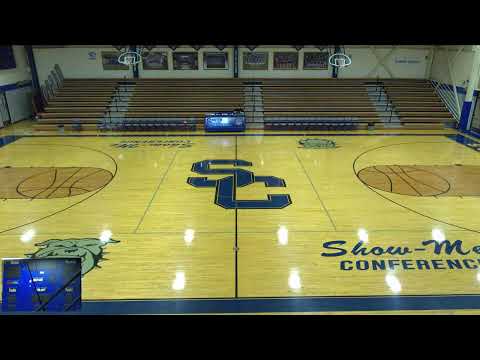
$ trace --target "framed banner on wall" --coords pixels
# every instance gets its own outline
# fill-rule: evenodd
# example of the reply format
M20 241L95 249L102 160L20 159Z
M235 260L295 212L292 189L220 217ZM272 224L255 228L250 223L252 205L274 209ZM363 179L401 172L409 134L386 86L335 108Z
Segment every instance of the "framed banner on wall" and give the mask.
M328 65L329 53L327 52L305 52L304 55L304 60L303 69L306 70L326 70L328 69Z
M173 69L176 70L198 70L198 53L196 52L174 52L173 55Z
M297 70L298 68L298 52L275 52L274 55L274 70Z
M165 52L150 52L146 57L145 55L142 59L143 63L143 69L146 70L168 70L169 66L168 65L168 54Z
M228 53L224 52L205 52L203 55L203 66L205 70L221 69L226 70L228 69Z
M129 66L122 64L118 62L118 57L120 56L120 52L102 52L102 61L103 69L106 70L129 70Z
M243 70L268 70L268 52L244 52L243 55Z
M12 46L0 46L0 70L11 69L12 69L16 68L16 64Z

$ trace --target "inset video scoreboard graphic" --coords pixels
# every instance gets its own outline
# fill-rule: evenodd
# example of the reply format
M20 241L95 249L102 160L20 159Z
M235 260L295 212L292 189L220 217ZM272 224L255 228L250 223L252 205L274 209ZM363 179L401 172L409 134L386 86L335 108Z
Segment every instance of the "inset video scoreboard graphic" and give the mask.
M3 259L2 312L8 312L18 311L25 312L60 312L80 310L81 306L81 258L46 258L30 259L26 258L12 259Z
M246 125L245 114L242 112L232 111L234 112L219 112L207 114L205 118L205 124L204 122L205 131L210 132L218 131L222 132L229 131L245 131Z

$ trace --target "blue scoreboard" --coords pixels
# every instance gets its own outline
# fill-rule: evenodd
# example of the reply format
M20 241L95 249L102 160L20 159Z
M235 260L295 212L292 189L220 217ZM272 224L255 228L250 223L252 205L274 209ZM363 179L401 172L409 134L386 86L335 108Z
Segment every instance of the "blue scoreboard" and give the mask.
M81 258L77 257L70 258L45 258L13 259L3 259L2 312L18 311L27 312L59 312L80 310L81 306Z
M232 112L219 112L206 115L205 120L205 130L208 132L212 132L245 131L246 125L245 116L244 112L234 111Z

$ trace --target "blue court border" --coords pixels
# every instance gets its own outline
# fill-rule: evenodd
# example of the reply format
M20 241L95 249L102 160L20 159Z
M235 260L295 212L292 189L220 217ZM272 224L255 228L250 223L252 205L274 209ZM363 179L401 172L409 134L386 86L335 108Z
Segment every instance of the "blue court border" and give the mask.
M89 315L112 314L231 314L254 313L292 313L317 312L392 311L439 310L473 310L480 309L480 294L447 294L445 295L413 295L365 296L330 296L308 297L220 298L192 299L128 300L111 300L83 301L82 310L78 312L70 312L67 314ZM141 134L99 135L17 135L0 137L0 148L24 137L160 137L227 136L443 136L466 146L479 143L460 134L339 134L320 133L316 134L293 133L267 134L244 133L240 134L158 134Z
M480 295L472 294L447 295L413 295L365 296L332 296L308 297L258 298L241 298L175 299L151 300L111 300L83 301L81 310L58 314L81 315L117 315L127 314L131 315L152 314L229 314L282 313L328 312L395 311L480 310ZM18 312L4 313L0 311L0 315L27 314ZM41 314L53 314L51 313L37 313Z
M288 313L311 312L341 312L364 311L441 310L480 309L480 295L467 295L397 296L351 296L345 297L339 296L311 297L255 298L197 299L142 300L121 301L83 301L81 314L231 314L254 313Z

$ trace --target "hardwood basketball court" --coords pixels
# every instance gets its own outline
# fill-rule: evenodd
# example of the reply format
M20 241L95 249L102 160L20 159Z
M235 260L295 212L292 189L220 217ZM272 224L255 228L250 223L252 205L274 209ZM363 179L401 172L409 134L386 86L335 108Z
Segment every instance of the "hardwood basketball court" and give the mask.
M480 45L174 45L158 45L50 45L0 46L0 258L5 260L2 312L77 310L82 299L80 314L331 314L480 313L480 201L480 126L479 109ZM31 273L28 263L58 263L66 266L51 273ZM75 262L76 270L63 283L56 274L68 274ZM48 284L64 287L56 292Z
M142 311L142 303L160 307L160 312L282 312L444 310L477 309L480 282L478 237L480 222L474 215L480 206L477 201L480 160L477 150L467 145L475 142L446 129L442 132L308 134L253 131L242 134L208 134L201 132L190 134L109 135L103 136L81 134L36 136L5 135L0 151L1 203L0 255L9 257L78 255L84 258L83 296L85 301L103 312L120 304ZM323 139L335 142L335 148L307 148L298 142L307 139ZM192 178L206 178L214 183L201 187L192 185ZM187 299L183 308L170 309L174 299ZM253 173L252 180L242 187L240 178ZM234 306L237 299L251 301L243 307Z

